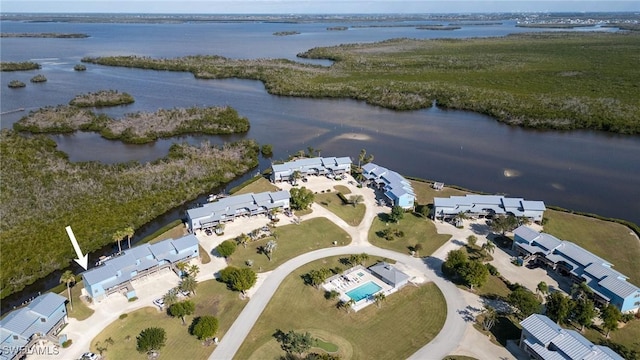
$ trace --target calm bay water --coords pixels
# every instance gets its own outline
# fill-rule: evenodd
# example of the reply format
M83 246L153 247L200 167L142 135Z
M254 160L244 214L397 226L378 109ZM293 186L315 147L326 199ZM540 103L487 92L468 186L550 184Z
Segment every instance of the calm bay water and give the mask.
M375 162L406 175L442 181L485 192L503 193L573 209L640 222L640 138L584 131L552 132L526 130L501 124L486 116L462 111L447 111L436 108L407 112L395 112L351 100L303 99L268 95L260 82L234 79L222 80L197 80L191 74L105 67L88 64L87 72L75 72L72 68L83 56L134 55L169 57L198 54L214 54L234 58L284 58L296 60L295 55L312 47L382 40L399 37L421 38L499 36L531 30L516 28L513 22L487 26L468 26L452 31L431 31L405 27L354 28L347 31L327 31L326 27L346 25L341 23L308 23L302 24L254 23L114 24L30 23L3 21L2 32L33 32L86 33L91 37L82 39L49 39L3 38L0 47L2 61L37 61L43 65L42 70L2 74L1 112L24 108L28 111L49 105L65 104L77 94L107 89L115 89L132 94L137 101L132 105L103 110L115 118L126 113L173 107L230 105L251 121L251 129L247 135L219 136L191 136L162 140L146 145L127 145L103 139L91 132L51 136L72 161L98 161L110 163L134 160L145 162L164 156L174 141L221 143L246 137L274 145L275 159L284 159L289 154L309 146L322 150L322 155L356 157L362 147L375 156ZM20 301L42 288L58 284L59 274L36 284L14 298L3 300L3 305ZM180 216L182 208L167 214L137 233L137 239ZM1 128L10 128L26 111L2 115ZM26 82L27 88L12 90L6 87L13 78ZM30 84L29 78L42 73L49 80L43 84ZM299 36L273 36L276 31L299 31ZM269 166L269 159L261 159L260 171Z

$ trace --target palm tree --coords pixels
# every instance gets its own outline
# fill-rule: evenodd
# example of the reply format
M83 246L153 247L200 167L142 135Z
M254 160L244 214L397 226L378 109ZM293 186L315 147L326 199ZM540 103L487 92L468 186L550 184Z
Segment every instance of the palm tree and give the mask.
M133 236L135 232L132 226L127 226L123 231L123 235L126 236L126 237L128 241L128 247L130 250L131 246L131 239Z
M352 306L356 304L355 300L351 299L349 301L345 302L345 308L346 308L348 313L350 313L352 309Z
M298 179L302 178L301 177L301 175L300 171L296 170L295 172L294 170L291 176L293 183L291 184L296 184Z
M66 284L70 306L70 310L73 310L71 293L70 292L70 284L75 282L75 277L71 270L67 270L61 275L60 282L61 283L66 283Z
M121 230L117 230L112 236L112 240L118 244L118 252L119 254L122 250L121 249L121 245L120 243L124 236L123 232Z
M350 201L354 207L363 202L364 202L364 196L362 195L354 195L350 197Z
M269 261L271 261L271 255L273 251L277 248L277 243L275 240L272 240L268 241L264 248L265 253L268 257Z
M180 290L190 292L196 295L196 289L198 284L194 277L189 276L184 278L183 278L179 286Z
M175 288L171 288L163 297L163 301L165 306L168 307L174 304L178 301L177 294L177 292Z
M239 244L242 244L245 249L250 241L250 237L247 234L243 233L236 238L236 242Z
M463 220L468 219L467 215L463 212L458 212L454 217L455 226L458 227L462 226L462 224Z
M381 306L381 304L386 298L385 294L383 292L379 292L375 294L374 294L373 298L375 302L379 309Z
M482 245L482 250L488 253L493 254L495 250L495 244L489 240Z
M186 273L188 268L188 264L185 262L181 262L177 264L176 263L176 268L181 272L180 276L182 276Z
M188 269L189 276L196 278L200 271L199 266L195 264L192 264Z

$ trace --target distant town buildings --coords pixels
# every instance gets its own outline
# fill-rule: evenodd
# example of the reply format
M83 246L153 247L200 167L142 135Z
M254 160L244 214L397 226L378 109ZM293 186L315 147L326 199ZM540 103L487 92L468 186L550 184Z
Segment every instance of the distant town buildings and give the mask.
M23 359L33 346L50 342L58 347L67 338L58 338L57 335L66 323L67 313L65 304L67 299L60 295L53 293L47 293L37 297L24 307L11 312L0 321L0 360ZM58 354L51 353L46 355L54 356Z
M520 341L520 348L530 355L532 359L553 360L572 360L576 359L593 360L624 360L623 358L608 347L594 344L576 331L564 329L547 317L539 314L534 314L520 322L522 329Z
M405 209L413 209L416 197L410 182L396 172L375 164L373 163L368 163L362 166L363 175L367 183L376 185L384 191L384 195L388 198L392 206L399 206Z
M561 274L568 276L576 283L586 283L593 292L593 299L601 305L612 304L623 312L636 312L640 307L640 288L626 281L628 277L612 269L613 264L595 255L572 242L560 240L549 234L539 232L527 226L521 226L514 230L514 240L512 248L528 261L534 261Z
M288 181L293 180L292 177L296 171L303 177L310 175L315 175L319 176L324 175L342 175L340 174L350 173L352 161L349 157L316 157L312 158L304 158L283 163L284 164L273 164L272 167L271 181L274 182Z
M105 261L102 265L82 273L83 284L88 296L94 301L99 301L114 293L122 293L129 298L135 297L135 290L132 285L132 281L158 272L164 269L170 268L175 271L175 264L184 261L199 257L198 239L191 234L175 240L169 239L152 244L144 244L124 251L119 255Z
M530 201L519 198L509 198L498 195L468 195L464 196L452 196L448 198L434 197L434 218L439 219L454 216L460 212L472 217L480 216L511 215L517 217L525 217L533 221L540 222L543 218L544 212L546 208L543 201Z
M214 202L208 203L203 206L187 210L187 226L190 232L194 233L199 230L203 230L215 227L219 224L234 220L237 216L252 216L262 214L267 214L270 210L275 209L288 210L290 207L290 193L284 190L274 192L252 193L226 197Z

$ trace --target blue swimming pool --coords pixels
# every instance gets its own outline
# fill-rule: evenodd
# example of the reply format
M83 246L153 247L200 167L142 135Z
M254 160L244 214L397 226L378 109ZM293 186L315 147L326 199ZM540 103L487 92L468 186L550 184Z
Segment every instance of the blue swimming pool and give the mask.
M346 293L350 298L357 302L363 299L367 298L382 289L379 285L375 284L372 280Z

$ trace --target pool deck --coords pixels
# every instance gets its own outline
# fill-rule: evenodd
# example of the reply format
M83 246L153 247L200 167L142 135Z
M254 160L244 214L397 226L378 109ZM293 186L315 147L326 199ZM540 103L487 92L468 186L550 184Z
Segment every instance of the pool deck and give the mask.
M372 282L379 286L383 290L381 290L386 296L397 291L397 289L387 284L375 276L367 269L360 265L349 269L341 273L328 278L326 282L322 286L325 290L330 291L335 290L340 294L339 299L347 303L351 299L346 293L366 283ZM352 307L356 312L369 305L375 302L369 298L365 298L355 303Z

